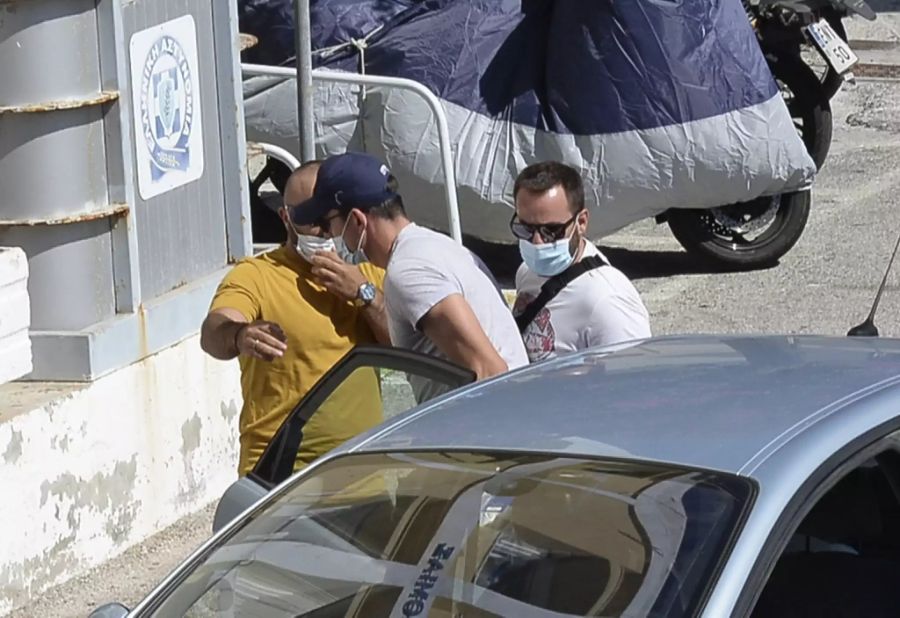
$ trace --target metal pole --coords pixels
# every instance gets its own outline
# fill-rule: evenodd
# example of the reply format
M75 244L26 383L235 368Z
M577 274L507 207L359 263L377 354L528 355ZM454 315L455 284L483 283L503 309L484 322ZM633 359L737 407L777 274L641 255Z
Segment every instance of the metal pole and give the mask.
M300 144L300 157L302 162L310 161L315 158L314 112L313 107L312 66L309 0L294 0L295 25L296 74L297 80L298 106L298 121Z

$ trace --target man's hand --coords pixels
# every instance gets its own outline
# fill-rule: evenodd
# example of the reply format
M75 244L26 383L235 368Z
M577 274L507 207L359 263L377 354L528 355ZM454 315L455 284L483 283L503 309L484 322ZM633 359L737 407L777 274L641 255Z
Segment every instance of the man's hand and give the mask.
M236 332L235 340L239 354L267 361L282 357L287 348L285 334L278 324L263 320L258 320L250 323L242 324Z
M367 281L365 277L357 266L348 264L341 259L336 253L329 251L319 251L312 257L312 273L328 291L342 299L349 301L355 300L360 286Z

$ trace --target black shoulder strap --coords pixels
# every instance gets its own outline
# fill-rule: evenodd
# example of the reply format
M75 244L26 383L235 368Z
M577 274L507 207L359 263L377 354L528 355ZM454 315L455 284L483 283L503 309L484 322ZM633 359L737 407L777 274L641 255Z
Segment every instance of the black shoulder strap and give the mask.
M562 272L548 279L542 286L539 295L515 318L521 334L544 307L571 282L583 274L589 271L608 264L599 256L589 256L572 265Z

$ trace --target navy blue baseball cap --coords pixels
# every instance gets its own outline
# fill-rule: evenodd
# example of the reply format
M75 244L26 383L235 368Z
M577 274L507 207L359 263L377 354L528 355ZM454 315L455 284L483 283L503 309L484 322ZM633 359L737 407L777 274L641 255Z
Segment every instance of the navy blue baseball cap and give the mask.
M387 166L374 157L364 153L351 152L330 157L323 162L318 171L312 197L292 209L291 220L298 225L309 225L319 222L331 211L336 209L342 214L346 214L355 208L363 211L381 204L398 195L388 187L388 181L391 174Z

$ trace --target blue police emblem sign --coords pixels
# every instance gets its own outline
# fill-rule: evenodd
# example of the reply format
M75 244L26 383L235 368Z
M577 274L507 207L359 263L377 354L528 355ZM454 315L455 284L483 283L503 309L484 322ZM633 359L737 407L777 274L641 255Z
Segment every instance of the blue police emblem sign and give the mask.
M203 175L204 161L195 23L192 16L188 15L134 34L130 43L130 52L132 87L132 101L135 123L135 148L139 193L146 200L198 179Z

